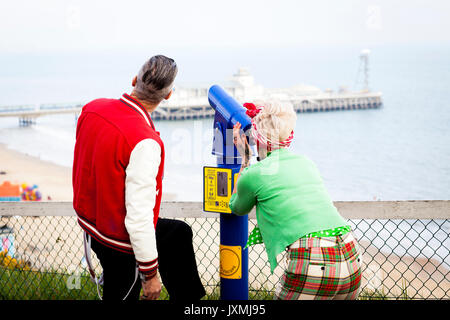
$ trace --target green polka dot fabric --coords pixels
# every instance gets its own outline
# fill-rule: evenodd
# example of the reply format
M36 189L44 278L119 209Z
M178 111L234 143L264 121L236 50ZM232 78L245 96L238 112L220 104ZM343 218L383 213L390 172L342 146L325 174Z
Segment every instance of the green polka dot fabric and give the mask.
M334 236L343 235L351 231L351 227L347 224L346 226L320 231L310 233L302 237L303 238L320 237L330 237ZM250 234L246 245L244 248L245 249L253 245L259 244L263 244L263 239L260 230L258 226L256 226Z
M349 225L345 225L347 226L339 227L332 229L314 232L308 234L302 237L302 238L321 237L330 237L334 236L343 235L350 231L351 231L351 227Z
M246 245L244 248L245 249L253 245L263 243L262 235L258 226L256 226L250 234Z

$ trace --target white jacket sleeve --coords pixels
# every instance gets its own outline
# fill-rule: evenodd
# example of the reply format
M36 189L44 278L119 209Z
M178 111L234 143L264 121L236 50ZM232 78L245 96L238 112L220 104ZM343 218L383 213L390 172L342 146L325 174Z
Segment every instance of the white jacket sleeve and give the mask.
M125 224L136 259L139 265L139 270L149 278L156 274L158 266L158 255L156 245L155 230L153 220L154 216L153 211L155 205L157 192L156 187L157 185L156 180L161 160L161 149L158 143L152 139L145 139L138 143L131 153L128 165L126 169L125 190L125 199L126 211Z

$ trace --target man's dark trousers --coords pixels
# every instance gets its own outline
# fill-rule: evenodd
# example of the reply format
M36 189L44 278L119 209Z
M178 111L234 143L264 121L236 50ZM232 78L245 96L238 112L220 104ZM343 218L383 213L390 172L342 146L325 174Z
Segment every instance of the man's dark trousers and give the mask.
M182 221L170 219L159 218L157 224L155 232L157 249L158 253L159 273L163 284L168 291L170 300L177 301L189 301L198 300L205 295L205 291L199 277L192 242L192 231L189 225ZM104 272L103 300L121 300L126 296L134 282L136 273L136 261L134 255L127 254L110 248L100 243L92 237L91 244L92 248L100 262ZM132 301L138 300L141 289L141 281L139 277L133 287L126 300Z

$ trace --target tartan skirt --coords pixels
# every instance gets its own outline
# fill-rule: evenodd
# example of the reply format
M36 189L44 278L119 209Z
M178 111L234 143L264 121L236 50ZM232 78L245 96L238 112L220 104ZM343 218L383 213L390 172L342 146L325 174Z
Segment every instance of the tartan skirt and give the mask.
M349 232L343 235L330 237L323 237L301 238L287 248L286 269L277 286L274 299L287 300L340 299L357 299L360 290L361 280L361 263L362 265L360 250L357 241L352 232Z

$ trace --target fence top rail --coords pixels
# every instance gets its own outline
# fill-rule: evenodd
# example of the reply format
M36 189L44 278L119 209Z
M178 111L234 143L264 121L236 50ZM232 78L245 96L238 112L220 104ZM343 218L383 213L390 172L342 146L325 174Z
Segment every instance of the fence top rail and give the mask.
M344 218L351 219L450 219L450 200L406 200L404 201L337 201L333 203ZM75 216L75 212L71 201L63 202L29 202L25 201L11 202L0 202L0 216ZM176 218L215 218L220 217L218 213L203 212L203 202L175 202L162 202L160 214L161 217ZM255 208L249 214L249 219L255 219Z

